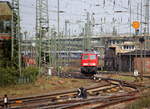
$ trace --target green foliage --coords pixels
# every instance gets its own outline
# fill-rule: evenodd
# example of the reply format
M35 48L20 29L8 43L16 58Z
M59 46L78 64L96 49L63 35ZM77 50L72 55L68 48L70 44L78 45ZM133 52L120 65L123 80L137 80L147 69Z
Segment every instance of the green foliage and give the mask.
M3 86L15 84L17 83L17 79L19 76L17 70L14 68L9 67L5 68L0 68L0 86Z
M1 68L5 68L9 67L12 63L11 60L11 40L5 40L1 42L2 44L2 46L0 46L0 66Z
M5 86L18 84L20 79L21 78L23 78L29 80L28 82L32 82L34 82L36 79L38 75L38 68L32 67L28 67L22 70L21 75L21 77L20 76L20 74L18 70L12 67L7 67L5 68L0 68L0 87L4 87ZM27 83L27 82L23 82L23 83Z
M7 58L2 57L4 58L0 59L0 68L6 68L12 65L12 62Z
M34 82L36 80L39 73L39 72L38 68L34 67L28 67L24 69L23 68L21 75L22 77L29 78L31 82Z

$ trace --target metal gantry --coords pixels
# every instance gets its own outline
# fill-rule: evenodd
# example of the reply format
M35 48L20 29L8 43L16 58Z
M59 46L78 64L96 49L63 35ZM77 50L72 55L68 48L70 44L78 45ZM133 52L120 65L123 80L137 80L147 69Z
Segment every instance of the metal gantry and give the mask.
M44 52L45 48L45 45L44 48L42 48L44 43L43 44L45 38L46 40L46 37L49 37L49 22L48 7L48 0L36 0L36 36L37 44L36 42L37 52L37 59L39 68L41 68L42 64L46 64L46 56Z

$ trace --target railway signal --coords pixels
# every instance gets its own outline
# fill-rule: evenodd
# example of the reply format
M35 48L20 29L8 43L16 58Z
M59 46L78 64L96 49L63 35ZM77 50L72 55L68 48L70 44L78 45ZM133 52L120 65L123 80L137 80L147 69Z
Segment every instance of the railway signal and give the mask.
M138 35L139 33L140 22L138 21L133 21L132 24L132 26L135 30L135 34Z
M140 22L138 21L133 21L132 23L132 27L135 29L139 29L140 25Z

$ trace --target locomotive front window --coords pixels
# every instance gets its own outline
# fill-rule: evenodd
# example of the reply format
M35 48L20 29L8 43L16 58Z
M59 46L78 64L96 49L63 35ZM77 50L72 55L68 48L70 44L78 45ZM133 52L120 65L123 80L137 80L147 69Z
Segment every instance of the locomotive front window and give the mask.
M95 55L91 55L90 58L90 59L94 60L92 59L96 59L96 56Z
M81 59L88 59L88 55L83 55L83 58Z

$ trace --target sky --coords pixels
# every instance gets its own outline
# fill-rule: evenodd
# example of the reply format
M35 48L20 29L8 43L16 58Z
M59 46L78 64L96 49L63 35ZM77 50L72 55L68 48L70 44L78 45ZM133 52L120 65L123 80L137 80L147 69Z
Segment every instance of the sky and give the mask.
M60 10L64 11L64 13L60 13L60 31L64 31L65 20L69 20L70 22L69 27L72 35L73 34L79 34L84 26L86 22L86 13L89 12L91 16L93 12L94 14L95 12L94 19L94 23L100 25L98 25L93 28L93 32L95 35L100 34L112 33L113 29L114 25L115 26L119 34L125 33L129 33L130 32L131 22L135 21L140 19L141 1L145 0L60 0ZM36 9L36 0L20 0L20 5L21 25L21 29L23 33L26 31L28 32L28 36L30 37L34 37L35 35ZM56 28L57 31L57 0L48 0L49 4L49 12L50 28ZM131 17L130 14L130 8L129 6L130 2L132 7L131 8ZM134 28L131 28L132 32L134 32ZM144 7L144 2L143 2L142 6ZM79 21L83 21L79 23L76 22ZM117 11L122 11L121 13ZM142 8L143 11L145 9L143 8ZM144 20L144 16L142 19ZM12 0L7 0L9 1L11 1ZM2 0L5 1L7 1L6 0Z

